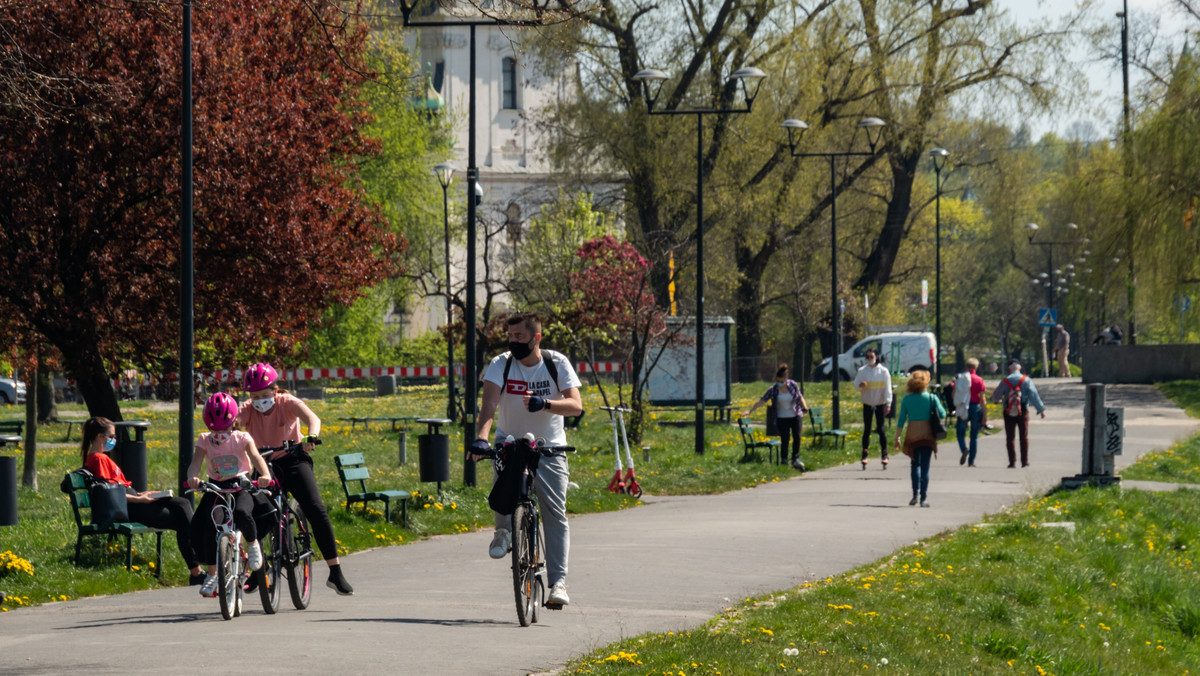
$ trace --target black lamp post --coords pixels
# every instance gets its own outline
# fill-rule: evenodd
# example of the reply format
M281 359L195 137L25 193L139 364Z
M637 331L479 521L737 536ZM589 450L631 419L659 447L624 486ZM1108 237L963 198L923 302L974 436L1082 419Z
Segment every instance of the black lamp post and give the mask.
M1047 271L1044 277L1040 274L1047 293L1047 303L1049 309L1054 310L1056 305L1056 288L1064 286L1067 282L1061 279L1063 274L1062 270L1054 268L1053 259L1053 246L1065 246L1074 245L1080 240L1047 241L1049 240L1033 241L1039 229L1038 224L1030 223L1024 227L1029 231L1028 240L1031 245L1044 247L1047 252ZM1067 223L1064 227L1072 231L1078 230L1078 226L1073 223Z
M942 348L941 298L940 217L940 198L942 190L941 173L944 168L949 155L948 151L943 148L935 148L929 152L935 172L936 192L935 205L935 342L937 347L935 364L936 383L940 384L940 371L941 361L940 356Z
M188 471L192 458L193 438L194 396L193 367L194 357L194 289L193 168L192 31L192 0L183 0L181 54L182 68L181 89L181 153L180 258L180 334L179 381L178 482L181 493L187 487Z
M870 149L869 153L852 151L816 153L799 153L796 149L809 125L799 119L787 119L780 125L787 129L789 149L792 157L819 157L828 159L831 190L831 311L833 335L840 336L840 314L838 305L837 232L836 210L837 190L835 160L840 157L868 157L876 155L876 148L886 123L877 117L868 117L858 123L857 128L865 131ZM838 345L831 350L832 414L832 426L840 429L840 411Z
M448 189L453 179L453 166L447 163L441 163L434 167L435 173L443 191L444 230L445 244L445 303L448 327L452 322L450 260L448 216ZM454 352L452 339L448 334L447 338L448 358L448 399L447 418L451 420L455 419L455 397Z
M508 26L517 27L532 27L543 25L540 14L549 7L550 0L534 0L531 7L536 17L532 19L512 19L496 17L477 19L413 21L413 13L419 0L399 0L404 27L428 27L432 28L465 27L469 28L468 144L466 178L467 214L467 239L465 293L464 400L464 414L462 422L464 433L464 486L475 486L475 462L466 455L475 437L478 380L476 346L476 258L478 171L476 161L476 28Z
M635 74L633 80L643 83L643 92L649 115L694 115L696 119L697 140L696 145L697 262L696 283L696 372L695 453L702 456L705 447L704 352L704 259L703 196L703 115L741 114L750 112L765 73L758 68L742 67L730 75L730 81L740 82L746 105L744 109L722 108L693 109L681 110L676 109L654 110L662 84L668 77L665 72L655 69L644 69Z

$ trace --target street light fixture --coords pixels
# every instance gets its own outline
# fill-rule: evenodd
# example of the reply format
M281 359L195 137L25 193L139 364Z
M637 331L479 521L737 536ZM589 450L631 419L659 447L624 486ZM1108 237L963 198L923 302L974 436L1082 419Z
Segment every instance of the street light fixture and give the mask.
M697 215L696 248L697 265L696 272L696 315L695 322L696 344L696 370L695 453L702 456L705 446L704 351L704 240L703 217L703 117L710 114L721 115L750 113L762 80L767 76L762 70L752 67L742 67L731 73L729 80L741 88L746 108L707 108L654 110L663 84L669 77L665 71L651 68L638 71L631 79L642 84L642 91L649 115L694 115L696 119L696 207Z
M444 231L445 247L444 251L445 267L445 297L446 319L448 328L452 323L450 252L450 239L448 223L448 189L452 182L454 169L449 163L440 163L433 168L443 191ZM453 339L448 333L447 337L448 359L448 400L446 417L451 420L455 420L455 392Z
M940 385L940 353L942 348L941 301L940 216L940 200L942 189L941 175L950 153L943 148L935 148L929 152L935 172L936 194L935 205L935 341L938 357L935 361L936 382Z
M786 119L780 125L787 130L789 151L793 158L816 157L828 159L831 191L830 209L831 217L831 314L834 337L840 336L840 316L838 304L837 235L836 207L837 191L835 160L840 157L874 157L886 123L878 117L868 117L858 123L855 134L859 128L864 131L870 148L869 152L857 152L853 151L801 153L796 150L809 125L799 119ZM840 407L838 350L836 345L831 351L832 412L832 426L840 429ZM852 136L851 145L855 142Z
M551 0L534 0L530 5L535 18L529 19L506 18L487 16L483 19L433 20L414 20L413 14L419 0L398 0L404 26L436 28L468 27L469 31L468 141L466 177L467 223L467 241L465 286L464 405L463 425L464 459L463 481L465 486L476 486L476 463L467 455L475 436L478 377L476 359L476 258L478 187L479 172L476 163L476 27L536 27L544 24L543 13L549 9Z

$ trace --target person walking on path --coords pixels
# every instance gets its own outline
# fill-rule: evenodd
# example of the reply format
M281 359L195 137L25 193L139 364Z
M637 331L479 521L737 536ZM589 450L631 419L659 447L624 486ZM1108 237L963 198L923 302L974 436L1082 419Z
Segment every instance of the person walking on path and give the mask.
M937 441L932 428L933 414L942 419L947 413L940 399L927 391L930 380L929 370L913 369L906 386L907 395L901 400L898 411L895 449L900 451L903 440L903 452L912 459L911 468L912 496L909 505L919 504L924 508L930 507L927 497L932 458L937 455Z
M863 425L861 465L864 472L867 468L873 421L879 439L882 465L885 470L888 464L888 447L884 421L892 406L892 385L889 370L878 361L878 354L875 348L868 348L865 354L866 364L859 369L853 383L860 393L863 409Z
M1058 364L1058 377L1070 377L1070 373L1068 365L1068 359L1070 348L1070 335L1060 323L1056 328L1054 348Z
M956 377L954 391L955 410L957 414L956 435L961 454L960 465L967 464L974 468L978 446L977 442L980 429L983 424L986 389L982 378L977 375L979 361L973 357L966 361L967 370ZM967 442L968 425L969 427L969 448Z
M481 406L473 448L486 452L492 447L489 436L497 411L500 415L494 439L498 441L510 436L520 438L530 433L552 445L567 445L563 416L578 416L582 411L579 378L567 358L558 352L540 349L542 323L535 314L519 314L509 317L507 324L509 351L494 357L485 371ZM559 454L540 458L535 477L544 531L547 569L550 588L547 603L569 605L566 583L570 539L566 508L566 493L569 480L569 469L566 455ZM508 516L495 513L495 535L489 547L489 555L494 559L502 559L512 547ZM483 457L471 454L475 461Z
M791 466L798 471L803 472L805 467L799 456L801 443L802 415L809 409L797 383L790 378L790 369L785 362L779 366L776 375L776 381L750 409L741 414L747 418L762 404L770 400L769 411L773 411L781 441L780 454L780 464L786 463L789 439L792 443Z
M1014 468L1016 461L1014 442L1014 435L1019 433L1021 467L1029 467L1028 448L1028 406L1032 404L1042 418L1045 419L1045 407L1031 378L1021 372L1021 364L1015 359L1009 363L1009 375L1003 379L993 392L992 401L1003 402L1003 411L1008 459L1008 468Z

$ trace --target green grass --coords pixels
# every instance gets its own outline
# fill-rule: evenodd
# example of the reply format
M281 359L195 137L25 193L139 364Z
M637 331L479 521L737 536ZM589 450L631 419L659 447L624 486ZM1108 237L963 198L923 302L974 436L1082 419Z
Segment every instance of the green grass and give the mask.
M1173 445L1167 449L1143 455L1136 464L1122 471L1122 477L1128 479L1181 483L1200 484L1200 436L1196 436ZM1200 417L1200 381L1176 381L1160 384L1159 388L1192 417Z
M1200 531L1200 491L1182 490L1170 493L1085 489L1030 500L980 524L931 538L850 573L734 605L702 627L686 633L650 634L611 644L570 664L567 674L727 674L776 673L854 674L883 669L906 674L1084 674L1189 673L1200 669L1200 589L1195 583ZM1121 475L1178 482L1177 476L1200 477L1200 439L1198 435L1164 453L1148 455ZM1168 383L1161 389L1194 416L1200 414L1200 387L1192 383ZM1071 521L1074 531L1046 524ZM1164 463L1188 467L1164 472Z
M1089 489L1037 499L983 523L930 539L848 574L733 605L704 626L689 632L647 635L615 643L570 664L567 674L737 674L770 673L854 674L878 670L907 674L1112 674L1183 673L1200 668L1200 591L1195 584L1196 549L1200 544L1200 493L1187 491L1165 494ZM1047 522L1074 521L1075 531L1045 526Z
M442 416L445 408L444 386L410 387L391 397L358 396L369 390L331 391L327 401L310 403L323 422L323 441L315 455L316 474L343 553L413 542L429 535L465 532L490 526L493 519L485 501L492 474L489 463L479 464L476 489L462 485L462 429L451 429L451 478L438 496L436 484L420 483L416 435L424 430L424 425L409 428L407 464L399 465L397 435L385 424L353 431L339 417ZM80 465L79 430L73 430L74 442L64 446L66 424L53 424L39 428L38 491L22 487L18 494L19 525L0 529L0 552L11 553L0 565L0 586L11 594L0 609L101 594L110 594L186 583L186 570L170 533L164 536L163 581L153 576L153 538L134 538L136 571L125 572L122 553L116 544L105 546L102 538L87 538L80 566L73 564L75 528L68 500L57 488L64 474ZM632 449L639 481L647 494L714 494L793 477L794 470L761 462L740 462L743 451L736 425L710 422L706 427L707 452L701 457L694 453L694 427L668 424L694 419L694 411L655 411L649 417L642 446L648 447L648 461L639 446ZM578 451L570 460L573 480L581 487L569 493L568 511L575 514L623 509L638 505L638 500L606 490L614 468L611 426L606 423L599 392L590 386L584 390L586 414L580 430L567 435ZM346 511L332 456L352 452L363 453L372 472L372 486L413 491L409 528L400 528L398 509L389 524L378 509ZM152 410L143 402L124 402L125 418L151 421L147 435L148 477L150 488L174 487L178 461L178 410ZM852 432L844 451L821 447L812 452L806 436L803 457L810 469L856 461L861 428L848 424L857 417L855 408L843 407L843 425ZM734 412L747 409L767 387L766 383L734 385ZM807 385L809 404L828 410L831 401L829 385ZM61 417L80 417L87 414L81 406L60 405ZM23 419L23 409L3 406L0 419ZM198 408L193 429L203 431Z

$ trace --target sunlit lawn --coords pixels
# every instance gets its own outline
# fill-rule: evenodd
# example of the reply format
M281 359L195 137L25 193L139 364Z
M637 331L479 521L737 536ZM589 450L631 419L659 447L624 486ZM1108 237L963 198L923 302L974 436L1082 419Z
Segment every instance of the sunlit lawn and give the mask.
M1111 489L1084 489L1031 500L977 524L924 541L847 574L733 605L705 626L683 634L650 634L606 646L571 664L569 674L731 674L770 673L850 674L878 671L910 674L1188 674L1200 670L1200 598L1195 553L1200 545L1200 492L1188 490L1164 493ZM1149 454L1122 472L1123 478L1200 482L1200 434L1161 453ZM1200 382L1166 383L1161 389L1194 416L1200 414Z
M463 486L462 428L451 428L451 481L441 485L419 482L418 437L426 427L412 422L407 429L407 464L399 464L398 436L387 422L372 423L369 430L338 420L344 417L441 417L445 411L445 389L441 386L404 388L399 395L375 398L365 389L332 393L329 400L309 402L323 421L323 442L315 454L317 477L343 552L412 542L428 535L463 532L490 526L492 518L486 504L486 489L491 483L490 463L478 465L477 487ZM173 533L164 535L164 572L161 584L153 575L153 538L134 538L136 572L125 573L120 548L93 537L85 541L83 561L77 568L72 562L76 529L67 498L57 489L64 474L80 465L79 430L75 427L72 444L65 444L66 424L45 425L39 430L38 491L22 488L18 495L20 524L0 529L0 551L12 551L13 569L0 563L0 580L10 597L3 607L185 583L187 573L175 547ZM694 427L686 423L694 418L694 410L667 410L652 412L643 442L631 448L638 478L645 494L710 494L739 489L798 476L792 468L762 462L742 462L743 446L735 425L707 420L705 455L694 454ZM584 390L586 414L580 429L569 433L570 442L579 449L570 460L573 481L580 485L568 495L568 511L578 514L636 507L636 498L607 491L614 469L612 427L606 421L599 392L591 385ZM394 508L391 523L385 522L378 502L365 512L358 506L347 513L333 460L335 454L363 452L372 473L372 487L404 489L414 493L408 528L401 528L399 510ZM147 434L149 487L175 487L178 461L177 408L149 407L146 402L124 402L124 417L152 422ZM857 450L811 449L811 438L805 438L802 458L811 469L857 460ZM766 390L767 383L734 386L733 410L745 410ZM809 404L829 409L829 385L807 385ZM852 432L845 448L856 449L859 431L850 425L854 416L848 407L842 421ZM61 418L87 416L82 406L60 405ZM0 419L23 419L23 410L13 407L0 408ZM17 561L29 562L33 575L17 571ZM204 428L197 414L193 424L198 432ZM761 426L763 416L761 408L755 416Z

